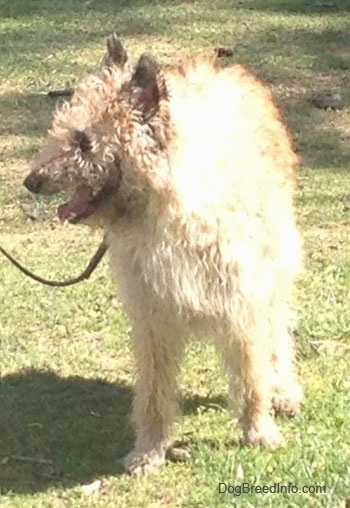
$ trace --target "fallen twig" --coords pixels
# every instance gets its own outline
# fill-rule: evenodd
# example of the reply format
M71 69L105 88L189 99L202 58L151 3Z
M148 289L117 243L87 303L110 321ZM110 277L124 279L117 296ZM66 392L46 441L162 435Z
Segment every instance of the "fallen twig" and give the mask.
M38 457L32 457L16 455L14 455L9 457L11 461L12 460L21 462L34 463L46 465L52 465L54 464L52 460L42 458Z
M60 97L71 97L74 93L74 88L68 87L66 88L65 88L50 90L47 94L48 97L55 97L53 98Z

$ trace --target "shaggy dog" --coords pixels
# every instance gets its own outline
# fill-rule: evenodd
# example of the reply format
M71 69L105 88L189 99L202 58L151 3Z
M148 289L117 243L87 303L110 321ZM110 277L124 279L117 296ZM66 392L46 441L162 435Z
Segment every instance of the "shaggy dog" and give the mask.
M280 413L293 414L300 408L301 390L294 377L292 339L289 332L293 286L301 265L301 250L293 210L294 173L298 163L285 126L266 86L241 65L218 68L215 54L184 59L173 68L162 68L150 54L144 54L131 64L120 41L114 45L112 60L100 71L84 80L69 103L64 103L55 113L47 147L36 158L24 185L33 192L47 194L74 188L71 200L59 207L59 216L74 223L85 222L102 227L107 231L112 267L125 308L132 324L132 338L138 374L133 410L136 432L135 450L126 458L126 469L134 475L154 471L164 463L168 444L169 429L176 413L176 378L185 342L189 336L214 339L229 378L229 395L247 444L274 448L282 444L282 437L271 414L272 409Z

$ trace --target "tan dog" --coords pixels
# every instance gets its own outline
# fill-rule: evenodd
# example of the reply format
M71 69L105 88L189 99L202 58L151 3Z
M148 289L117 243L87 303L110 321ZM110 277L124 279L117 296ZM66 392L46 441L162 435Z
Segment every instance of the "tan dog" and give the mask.
M136 426L136 446L126 461L127 470L134 475L153 470L164 464L169 430L176 413L176 377L186 338L192 335L215 340L229 378L229 394L248 444L275 448L281 444L282 437L271 415L272 406L278 412L292 414L300 408L301 390L294 380L292 340L289 331L291 299L295 278L300 268L301 251L293 211L294 171L298 161L292 149L287 131L266 87L240 64L221 69L215 65L215 55L185 59L175 68L163 71L152 56L144 53L136 63L128 63L124 47L118 42L114 47L112 65L84 80L70 101L56 111L49 137L49 144L37 157L24 183L31 191L46 194L65 189L75 189L72 199L59 208L60 219L93 221L108 232L112 267L125 308L132 324L132 336L138 374L133 414Z

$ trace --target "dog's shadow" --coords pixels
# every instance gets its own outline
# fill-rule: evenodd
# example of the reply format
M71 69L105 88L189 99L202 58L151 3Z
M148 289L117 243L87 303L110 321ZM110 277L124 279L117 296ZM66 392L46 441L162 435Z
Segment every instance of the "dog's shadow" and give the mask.
M78 377L62 377L51 371L30 370L5 376L0 381L0 486L1 492L31 493L44 490L54 485L70 486L89 483L102 475L118 475L123 472L122 457L131 449L133 441L133 432L130 418L132 394L132 388L121 383L110 383L103 380ZM196 412L198 406L214 403L225 404L221 399L205 399L196 396L184 399L184 413Z

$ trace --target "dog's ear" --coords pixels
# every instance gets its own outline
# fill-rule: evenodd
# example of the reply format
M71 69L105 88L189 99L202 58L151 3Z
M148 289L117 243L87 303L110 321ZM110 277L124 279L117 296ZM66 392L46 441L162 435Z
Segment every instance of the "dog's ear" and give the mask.
M139 59L136 65L132 80L135 85L143 89L152 82L156 81L157 75L160 69L160 66L156 59L152 55L148 53L143 53Z
M112 65L116 65L122 68L126 62L128 57L126 51L121 42L120 42L115 34L111 34L107 39L107 52L104 58L103 64L107 67L111 67Z
M150 113L157 110L160 100L165 97L165 83L163 83L161 87L159 77L160 65L154 57L148 53L144 53L137 62L131 83L137 90L136 107L142 110L146 116Z
M74 133L73 140L74 144L80 149L82 153L87 153L91 151L92 149L92 145L90 140L86 133L83 131L77 130L76 129Z

